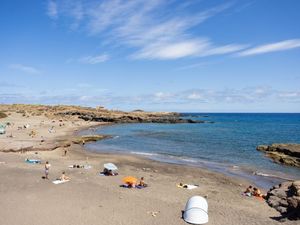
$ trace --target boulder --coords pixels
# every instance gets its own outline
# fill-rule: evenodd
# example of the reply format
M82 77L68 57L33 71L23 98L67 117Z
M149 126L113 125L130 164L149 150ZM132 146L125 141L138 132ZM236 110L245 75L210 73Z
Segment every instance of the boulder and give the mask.
M267 202L270 206L274 208L281 213L282 217L285 218L293 220L300 220L300 195L299 197L300 189L300 179L299 181L287 182L285 182L270 189L268 193L266 198Z

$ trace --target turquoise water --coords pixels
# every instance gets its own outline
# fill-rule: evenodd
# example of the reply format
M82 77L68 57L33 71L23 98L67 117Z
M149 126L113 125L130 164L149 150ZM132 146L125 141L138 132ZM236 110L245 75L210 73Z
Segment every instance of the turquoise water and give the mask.
M206 167L213 170L231 175L235 175L245 177L253 180L263 186L271 185L282 180L265 176L266 174L291 179L300 178L300 169L289 167L273 163L270 159L266 158L263 153L256 151L256 146L261 144L284 143L300 143L300 114L255 114L221 113L217 114L185 113L183 117L199 120L213 121L215 123L193 124L125 124L102 127L92 130L85 131L85 133L94 133L109 134L114 136L114 138L101 141L87 145L87 148L92 151L96 151L128 153L142 155L153 159L171 163L187 164L193 166ZM253 175L254 172L264 176L259 176Z

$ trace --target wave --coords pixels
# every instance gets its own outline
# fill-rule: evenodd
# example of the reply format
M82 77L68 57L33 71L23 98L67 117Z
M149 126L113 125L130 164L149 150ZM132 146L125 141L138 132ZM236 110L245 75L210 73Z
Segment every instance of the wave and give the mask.
M252 173L257 176L269 177L273 178L277 178L290 181L294 179L292 179L290 178L277 175L264 173L256 171Z
M159 154L154 153L140 152L136 152L132 151L129 153L138 155L151 156L156 156Z

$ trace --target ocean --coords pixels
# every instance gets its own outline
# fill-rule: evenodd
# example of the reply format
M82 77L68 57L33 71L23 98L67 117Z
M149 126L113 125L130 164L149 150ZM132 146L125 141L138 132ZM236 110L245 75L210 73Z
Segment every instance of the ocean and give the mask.
M113 135L113 139L108 139L85 145L88 150L96 152L104 152L134 154L146 157L163 162L181 164L205 168L232 176L243 177L264 188L269 188L269 187L287 179L300 179L300 169L274 163L261 152L256 150L256 145L278 143L300 143L300 113L183 113L182 117L197 120L211 121L215 123L177 124L124 124L99 127L95 129L91 129L81 132L84 134L106 134Z

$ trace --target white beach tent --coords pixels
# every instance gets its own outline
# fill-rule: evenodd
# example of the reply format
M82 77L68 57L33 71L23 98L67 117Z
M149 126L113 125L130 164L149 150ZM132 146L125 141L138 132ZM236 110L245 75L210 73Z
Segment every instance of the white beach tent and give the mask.
M204 198L200 196L193 196L187 201L183 217L183 219L187 222L191 224L204 224L208 222L208 204L205 198Z
M6 132L5 127L6 129L6 126L1 124L0 125L0 134L5 134Z
M113 171L118 170L117 166L112 163L107 163L105 164L104 165L104 169L105 167L108 171L109 170Z

